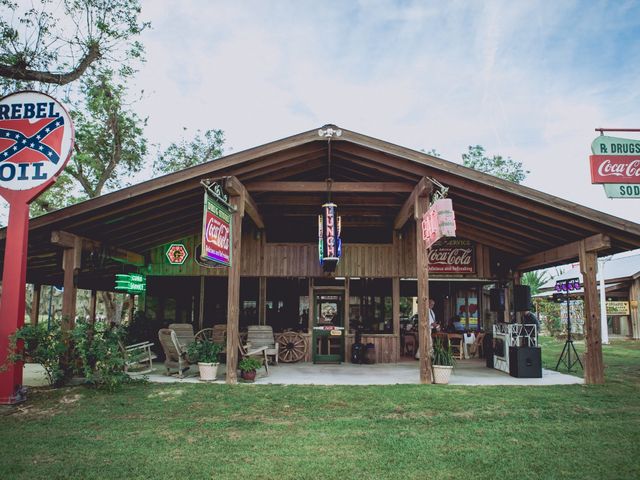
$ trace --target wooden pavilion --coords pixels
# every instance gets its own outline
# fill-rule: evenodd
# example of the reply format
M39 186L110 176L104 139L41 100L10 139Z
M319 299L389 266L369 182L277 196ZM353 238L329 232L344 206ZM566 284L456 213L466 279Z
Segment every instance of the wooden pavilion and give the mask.
M480 297L483 284L517 285L522 272L579 260L584 277L587 344L585 379L589 384L604 382L596 281L596 257L640 247L640 225L413 150L334 126L327 125L133 186L35 218L30 222L27 282L35 284L34 306L36 310L41 285L64 285L63 316L74 319L76 288L91 290L95 312L95 291L113 291L115 273L138 272L146 274L149 287L147 309L159 308L171 292L182 292L176 301L173 321L181 315L199 326L209 326L214 316L227 323L228 382L235 383L239 322L245 305L254 306L256 323L276 323L279 312L285 315L287 301L268 300L268 289L297 298L307 297L308 321L302 328L310 335L315 317L313 298L323 292L342 292L345 331L354 320L350 297L387 297L392 321L363 336L363 342L375 344L379 361L397 362L400 354L400 296L417 297L420 322L421 381L430 382L426 312L430 286L477 284ZM458 235L473 252L473 266L469 270L429 272L427 252L423 247L420 223L436 181L446 187L455 209ZM200 181L213 178L222 182L236 211L232 217L232 265L227 268L208 268L197 261L202 226L204 189ZM343 255L334 273L325 274L318 261L318 214L330 195L342 219ZM165 255L170 244L183 244L189 255L182 265L169 264ZM446 292L441 291L440 315L450 315ZM488 315L488 308L478 307L480 317ZM5 231L1 231L0 242L3 249ZM353 336L347 335L347 350Z

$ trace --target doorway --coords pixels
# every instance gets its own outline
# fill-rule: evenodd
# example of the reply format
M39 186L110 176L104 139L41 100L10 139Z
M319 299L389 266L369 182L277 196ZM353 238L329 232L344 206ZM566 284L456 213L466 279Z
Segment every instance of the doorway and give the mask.
M323 291L314 293L314 308L312 344L313 363L340 363L344 361L345 340L344 317L344 291Z

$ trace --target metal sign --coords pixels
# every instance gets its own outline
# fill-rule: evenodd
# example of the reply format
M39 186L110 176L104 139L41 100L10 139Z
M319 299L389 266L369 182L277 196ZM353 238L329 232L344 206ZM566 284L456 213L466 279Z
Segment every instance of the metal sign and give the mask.
M175 265L181 265L185 262L188 257L188 251L183 244L172 244L167 248L166 255L170 264Z
M443 239L429 250L428 257L428 273L475 273L475 248L474 243L468 240L459 239L455 238L451 239Z
M341 218L336 215L337 204L331 203L327 203L322 206L323 212L318 218L319 258L321 264L325 272L334 272L342 252L341 231Z
M429 248L442 237L455 237L456 233L456 229L455 216L451 199L446 198L444 199L439 199L434 202L423 216L422 221L422 234L426 249Z
M628 301L606 301L606 314L610 316L618 315L623 316L630 314L630 307Z
M146 292L146 279L144 275L133 273L135 274L116 274L116 278L115 282L116 284L115 289L119 291L124 291L131 294L140 294Z
M204 207L202 231L202 249L200 257L203 260L226 266L231 266L231 252L232 230L231 223L232 215L223 196L224 192L220 188L220 195L212 195L207 192L211 189L206 189L204 199Z
M604 189L608 198L640 198L640 160L640 140L619 138L602 135L593 140L591 148L593 155L590 156L591 175L593 184L604 184Z

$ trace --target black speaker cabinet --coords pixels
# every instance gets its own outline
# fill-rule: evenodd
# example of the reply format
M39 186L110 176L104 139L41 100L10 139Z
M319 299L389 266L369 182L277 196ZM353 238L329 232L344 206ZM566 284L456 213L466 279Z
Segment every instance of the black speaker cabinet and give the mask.
M514 311L528 311L531 307L531 291L530 286L526 285L514 285Z
M506 290L503 288L494 288L490 290L490 310L494 312L502 312L505 310L505 306Z
M487 333L483 339L483 353L485 357L486 363L486 368L494 368L494 361L493 338L493 333Z
M519 378L542 378L541 355L541 351L540 347L509 347L509 372L511 376Z

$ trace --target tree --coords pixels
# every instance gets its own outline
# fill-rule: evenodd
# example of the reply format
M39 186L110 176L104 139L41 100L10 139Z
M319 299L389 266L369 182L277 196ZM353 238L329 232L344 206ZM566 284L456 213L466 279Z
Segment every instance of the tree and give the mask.
M134 38L150 25L137 19L141 8L138 0L41 0L37 6L32 1L30 6L22 6L11 0L0 0L1 15L0 20L0 84L5 92L26 87L34 88L34 83L41 83L40 87L66 85L82 77L90 67L103 66L107 64L118 65L123 74L130 68L129 60L142 57L143 46Z
M203 133L201 130L197 130L194 138L188 141L184 138L176 142L171 143L167 149L160 153L153 166L155 174L167 174L216 159L222 156L223 152L224 138L224 132L221 130L207 130Z
M80 91L83 96L82 100L72 104L71 115L75 125L75 154L55 184L46 192L33 202L32 214L40 214L75 203L81 200L100 196L106 188L112 189L122 187L123 179L141 170L147 150L147 142L143 134L143 128L146 122L130 109L125 100L125 86L114 79L114 72L108 69L94 73L86 75L81 81ZM74 179L80 188L74 188Z
M484 147L478 145L474 146L469 146L467 153L462 154L463 165L485 173L487 173L518 184L522 182L530 172L524 169L522 162L518 162L508 157L506 159L499 155L495 155L490 158L486 156Z
M531 294L534 295L539 293L541 287L551 279L551 278L545 270L538 270L524 273L521 278L521 283L524 285L528 285L531 289Z

